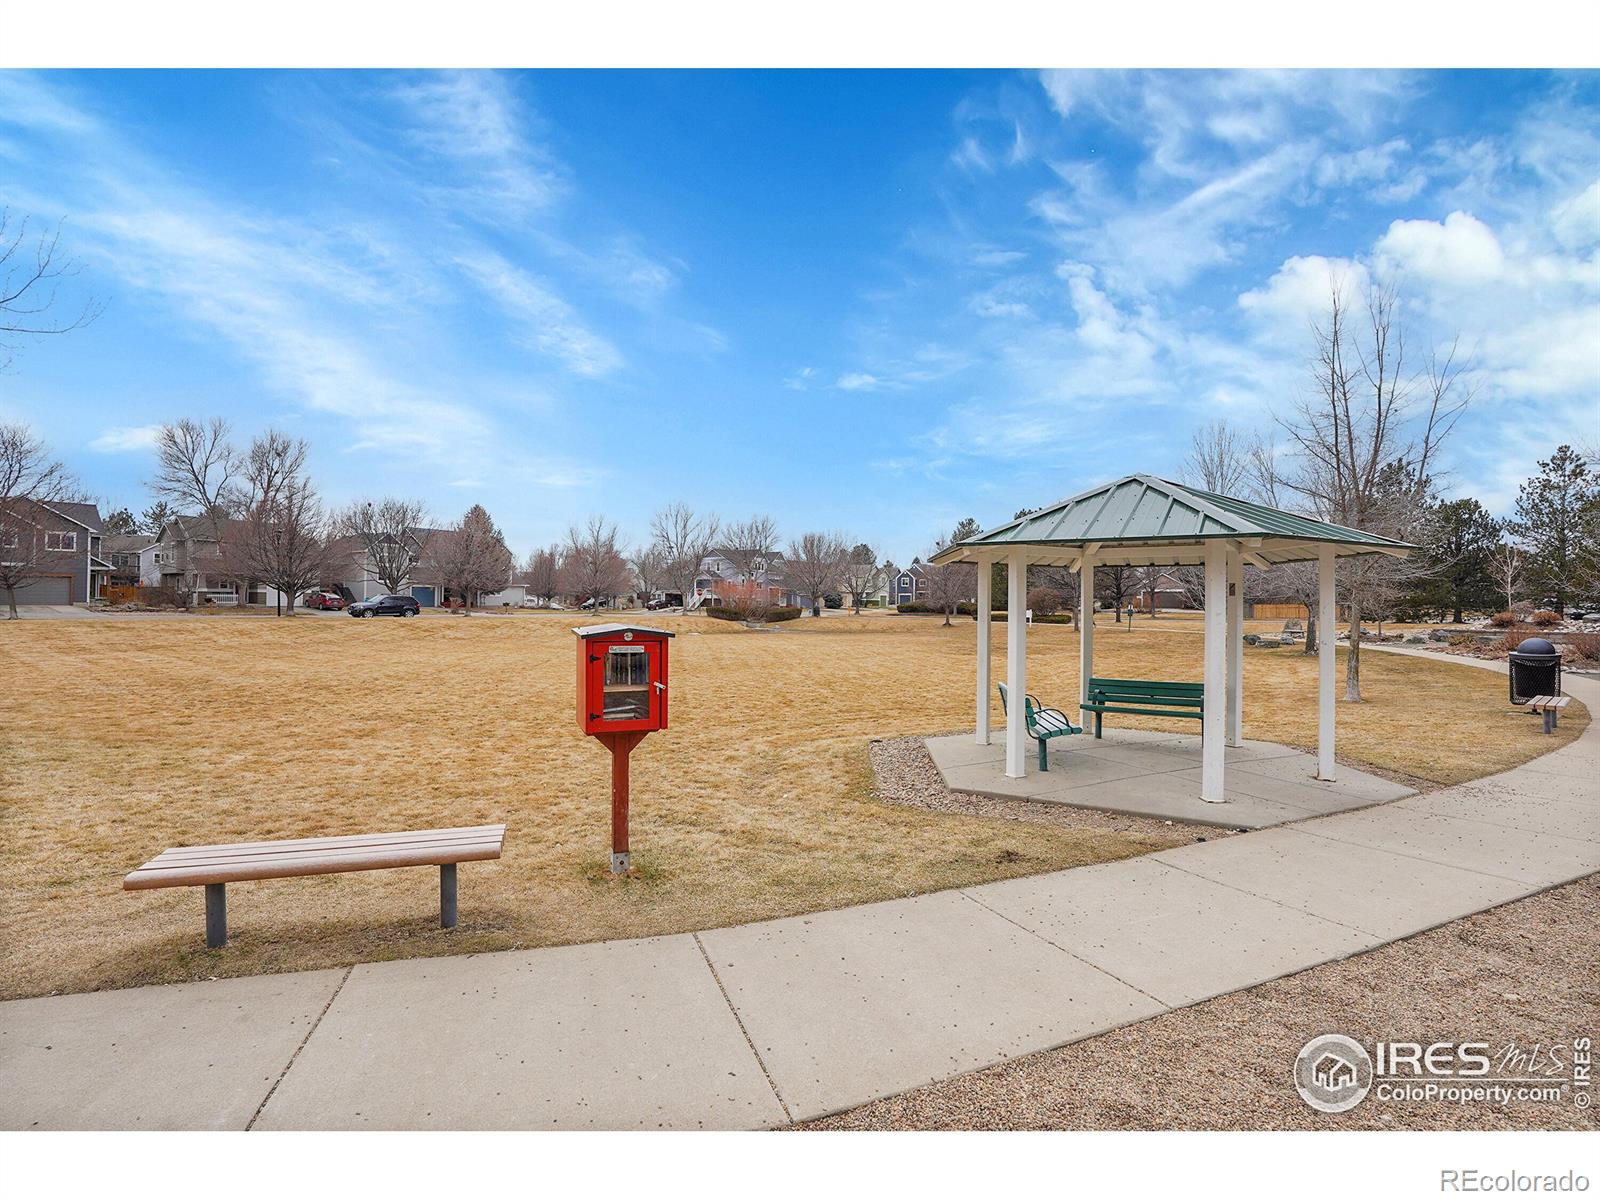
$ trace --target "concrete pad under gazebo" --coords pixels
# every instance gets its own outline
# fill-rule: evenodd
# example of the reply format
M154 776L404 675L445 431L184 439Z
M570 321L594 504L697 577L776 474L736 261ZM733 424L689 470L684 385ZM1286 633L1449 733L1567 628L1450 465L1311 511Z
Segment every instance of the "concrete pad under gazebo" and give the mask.
M1027 689L1027 630L1024 602L1028 566L1066 567L1080 575L1080 719L1088 729L1096 713L1087 708L1093 667L1095 567L1201 565L1204 570L1204 670L1199 773L1191 792L1210 804L1229 801L1225 766L1245 748L1242 726L1243 567L1248 564L1264 569L1284 563L1317 562L1319 582L1319 733L1314 778L1335 781L1335 566L1337 558L1376 554L1404 557L1414 548L1405 543L1145 475L1131 475L1032 512L1005 525L947 547L932 557L934 563L970 562L978 566L976 718L976 745L990 746L992 565L1006 563L1008 587L1006 683L1016 701L1005 731L1002 775L1009 780L1027 780L1028 736L1019 710ZM1057 738L1053 750L1077 738Z

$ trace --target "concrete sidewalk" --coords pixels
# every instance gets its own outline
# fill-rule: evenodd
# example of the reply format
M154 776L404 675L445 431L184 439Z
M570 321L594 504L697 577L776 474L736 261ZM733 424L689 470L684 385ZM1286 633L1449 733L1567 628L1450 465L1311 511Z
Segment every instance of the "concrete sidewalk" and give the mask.
M1574 743L1519 768L1452 789L1110 864L770 922L661 938L497 954L358 965L352 968L0 1003L0 1128L760 1128L810 1118L1016 1056L1043 1050L1360 951L1600 870L1600 725ZM1600 681L1573 678L1568 689L1593 711L1600 707Z

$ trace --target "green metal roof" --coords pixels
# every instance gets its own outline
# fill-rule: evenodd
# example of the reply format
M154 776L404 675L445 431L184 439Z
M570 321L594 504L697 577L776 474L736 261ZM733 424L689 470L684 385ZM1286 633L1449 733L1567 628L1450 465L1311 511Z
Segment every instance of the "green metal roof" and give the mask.
M1079 555L1087 544L1098 544L1094 561L1115 566L1119 559L1157 565L1200 561L1204 541L1221 538L1240 541L1251 555L1269 564L1315 559L1322 544L1331 544L1340 555L1383 553L1403 556L1415 547L1402 542L1239 499L1195 489L1147 475L1131 475L1032 512L1009 523L944 549L931 560L936 563L976 558L986 549L1002 551L1021 546L1038 547L1043 553L1029 557L1034 562L1064 562Z

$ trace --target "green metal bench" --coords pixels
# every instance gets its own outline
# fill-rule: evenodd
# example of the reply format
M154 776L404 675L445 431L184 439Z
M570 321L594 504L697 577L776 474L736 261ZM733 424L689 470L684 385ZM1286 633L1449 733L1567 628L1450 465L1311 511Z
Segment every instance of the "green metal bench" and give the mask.
M1073 725L1063 712L1057 709L1043 707L1033 695L1025 695L1025 728L1027 735L1037 739L1040 771L1048 771L1047 748L1048 740L1055 737L1083 733L1082 728ZM998 687L1003 709L1009 718L1008 688L1006 684L999 682Z
M1204 684L1198 683L1121 679L1092 677L1089 682L1088 698L1081 708L1095 713L1094 737L1101 738L1103 713L1126 713L1202 720L1204 703Z

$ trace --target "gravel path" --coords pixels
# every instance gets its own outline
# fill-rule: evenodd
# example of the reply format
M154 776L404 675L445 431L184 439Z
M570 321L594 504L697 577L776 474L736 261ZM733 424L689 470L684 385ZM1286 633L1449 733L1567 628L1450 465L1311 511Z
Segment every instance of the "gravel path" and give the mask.
M1166 839L1169 844L1179 844L1185 831L1194 830L1192 841L1201 842L1231 836L1236 831L1079 808L1052 802L992 798L952 792L945 784L920 737L874 740L869 749L876 780L876 796L886 802L942 812L1104 832L1142 833Z
M1600 874L1377 949L1057 1049L904 1093L803 1127L834 1130L975 1129L1600 1129L1595 1108L1579 1109L1568 1089L1559 1103L1523 1101L1510 1103L1380 1100L1375 1092L1345 1114L1324 1115L1303 1104L1290 1081L1294 1057L1310 1037L1337 1031L1370 1047L1375 1040L1488 1042L1496 1058L1505 1044L1562 1048L1570 1065L1574 1037L1600 1038L1600 941L1595 937L1594 914L1600 903Z

